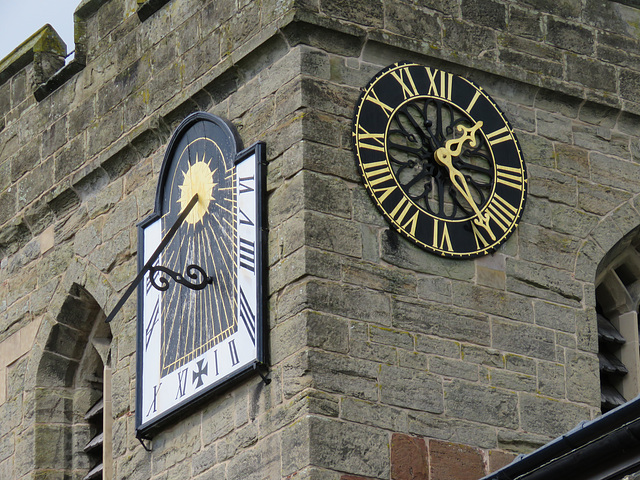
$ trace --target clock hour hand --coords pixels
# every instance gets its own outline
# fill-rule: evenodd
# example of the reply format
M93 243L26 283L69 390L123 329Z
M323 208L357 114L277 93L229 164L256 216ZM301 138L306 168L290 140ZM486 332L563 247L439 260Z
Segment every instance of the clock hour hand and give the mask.
M109 323L113 319L133 292L145 275L152 267L153 263L157 260L160 254L172 239L191 211L198 201L198 194L196 193L192 198L160 243L123 295L112 311L104 322Z
M447 141L444 147L441 147L435 151L434 157L437 162L447 168L452 184L469 204L476 215L473 223L484 228L489 234L493 241L495 237L489 226L489 219L487 215L483 216L471 194L471 192L465 177L458 169L453 166L453 157L459 156L466 141L469 141L469 145L473 148L476 144L475 133L484 124L480 120L475 126L468 128L461 125L457 126L458 131L464 133L461 137Z

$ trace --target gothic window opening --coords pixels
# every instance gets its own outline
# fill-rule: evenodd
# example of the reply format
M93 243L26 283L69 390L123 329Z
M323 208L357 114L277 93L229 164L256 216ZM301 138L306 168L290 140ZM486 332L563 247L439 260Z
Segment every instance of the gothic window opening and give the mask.
M80 285L74 285L63 305L49 334L38 368L36 388L36 409L35 442L36 472L48 478L53 474L55 478L102 479L113 479L113 468L111 434L112 426L111 391L111 333L103 312L93 298ZM57 405L52 411L51 405Z
M640 238L633 232L618 243L602 261L596 277L596 307L598 330L598 353L600 368L601 400L601 409L603 413L623 404L640 394L640 349L638 315L638 305L640 301Z

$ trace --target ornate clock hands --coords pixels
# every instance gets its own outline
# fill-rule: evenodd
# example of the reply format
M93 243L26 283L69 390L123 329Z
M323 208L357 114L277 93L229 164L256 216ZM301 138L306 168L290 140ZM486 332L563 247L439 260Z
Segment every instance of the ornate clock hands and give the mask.
M171 228L164 237L154 252L150 257L133 281L127 289L122 297L104 322L108 323L112 320L122 307L126 301L133 292L146 273L151 269L153 264L157 259L162 251L166 247L187 217L190 212L198 201L198 194L196 193L187 205Z
M434 154L435 160L440 164L446 167L449 173L450 179L454 187L458 190L474 211L477 217L473 220L475 224L484 228L489 234L494 241L495 237L489 226L489 215L483 216L471 194L468 184L463 174L456 168L452 165L453 157L459 156L466 141L469 141L469 146L474 147L477 143L475 137L476 131L482 127L483 122L479 121L475 126L468 128L461 125L457 126L458 131L464 133L461 137L447 141L444 147L440 147Z

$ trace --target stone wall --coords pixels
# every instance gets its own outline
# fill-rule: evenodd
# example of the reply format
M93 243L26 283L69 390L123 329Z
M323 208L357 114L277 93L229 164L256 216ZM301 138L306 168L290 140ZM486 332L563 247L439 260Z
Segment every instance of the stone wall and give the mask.
M252 377L154 438L149 454L135 438L135 299L131 299L112 324L113 446L116 478L276 479L409 478L402 457L414 447L423 451L423 478L447 478L451 453L468 467L464 478L476 478L600 413L594 283L597 265L609 249L639 223L635 197L640 190L637 93L639 83L638 9L602 0L525 1L435 0L425 2L313 0L216 1L172 0L140 18L136 0L84 0L76 13L76 36L87 56L42 79L42 61L28 55L0 85L0 414L0 428L0 478L61 478L68 467L81 479L85 472L59 452L46 462L34 454L65 438L67 430L52 428L43 392L71 392L86 328L73 327L68 300L86 296L108 314L136 273L137 223L151 212L159 168L172 131L188 113L204 109L234 122L246 146L260 139L267 143L269 246L268 300L270 385ZM493 255L473 261L445 260L415 248L390 230L361 187L351 149L351 119L360 90L384 65L408 59L462 74L484 87L506 113L516 130L529 172L530 190L526 210L516 234ZM45 360L54 352L64 353L64 368L55 369ZM70 344L53 338L62 325L70 325Z

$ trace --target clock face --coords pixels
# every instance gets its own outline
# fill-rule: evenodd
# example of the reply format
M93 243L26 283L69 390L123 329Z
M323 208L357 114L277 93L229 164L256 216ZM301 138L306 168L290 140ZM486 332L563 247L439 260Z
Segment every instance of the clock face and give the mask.
M484 90L465 78L437 69L410 63L398 63L383 69L364 89L356 109L352 133L358 166L369 195L390 224L401 234L424 249L442 256L454 258L472 258L492 252L512 234L523 212L527 191L527 175L520 148L512 128L500 109Z
M262 362L261 267L261 211L260 197L263 186L262 164L265 151L261 143L237 155L238 141L227 124L217 117L201 113L188 117L176 131L167 151L160 175L155 213L139 225L141 269L164 239L171 236L138 289L138 386L137 425L139 434L149 436L160 424L207 394L219 389ZM195 205L184 215L196 195Z

